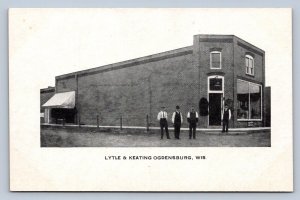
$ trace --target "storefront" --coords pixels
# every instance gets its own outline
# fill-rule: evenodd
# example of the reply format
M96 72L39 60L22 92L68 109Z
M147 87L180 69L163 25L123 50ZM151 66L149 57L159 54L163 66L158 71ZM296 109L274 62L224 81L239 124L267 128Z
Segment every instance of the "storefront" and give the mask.
M221 117L225 104L232 110L232 119L229 127L241 127L264 126L267 107L270 111L270 101L265 101L265 52L257 47L233 35L195 35L193 45L161 53L94 68L62 75L56 77L55 95L41 107L46 108L45 114L46 123L56 123L62 119L67 123L78 123L78 118L82 124L96 125L99 121L100 125L114 126L120 124L120 117L124 126L146 126L146 122L151 126L158 126L156 118L161 106L166 106L167 113L172 113L178 104L185 117L191 107L196 107L200 115L198 127L203 128L220 128L222 124ZM183 127L187 127L186 118L183 123Z
M75 91L69 91L71 92L67 92L57 93L52 97L44 104L42 106L45 110L44 114L45 122L46 123L75 123L76 112L75 101Z

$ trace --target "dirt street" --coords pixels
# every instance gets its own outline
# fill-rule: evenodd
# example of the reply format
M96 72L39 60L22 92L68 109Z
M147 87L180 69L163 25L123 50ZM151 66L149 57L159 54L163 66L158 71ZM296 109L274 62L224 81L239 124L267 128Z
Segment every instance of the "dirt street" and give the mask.
M186 131L181 132L181 139L179 140L174 139L174 135L173 131L170 131L171 139L167 140L165 136L163 140L160 139L160 130L152 130L149 132L142 130L138 131L122 130L115 130L111 129L107 130L94 130L74 128L73 129L58 127L55 128L41 128L41 146L44 147L267 147L271 146L271 142L270 131L264 131L253 133L237 135L227 134L229 135L217 134L210 134L203 132L197 132L197 138L190 140L188 136L188 132Z

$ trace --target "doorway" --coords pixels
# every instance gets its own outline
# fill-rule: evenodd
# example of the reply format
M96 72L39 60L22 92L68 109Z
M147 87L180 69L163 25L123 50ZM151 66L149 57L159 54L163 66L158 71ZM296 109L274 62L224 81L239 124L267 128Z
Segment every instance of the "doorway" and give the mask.
M224 85L224 77L218 75L208 76L208 104L209 102L208 109L208 126L221 126L221 117L223 105Z
M76 109L74 108L75 109L58 108L52 108L51 111L51 117L54 121L54 123L58 123L58 121L63 119L64 121L65 119L65 123L75 123L75 119Z
M220 126L221 124L221 120L222 98L222 94L220 93L210 93L209 96L209 126Z

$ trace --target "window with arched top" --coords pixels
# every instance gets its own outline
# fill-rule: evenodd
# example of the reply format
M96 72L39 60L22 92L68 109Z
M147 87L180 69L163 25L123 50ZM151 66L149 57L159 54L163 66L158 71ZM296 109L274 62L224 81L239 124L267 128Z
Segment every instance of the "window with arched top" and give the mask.
M246 74L254 76L254 58L252 56L248 55L246 55L245 58Z
M210 68L213 69L221 69L222 65L222 61L221 63L222 59L221 60L222 56L220 51L213 51L211 52L210 53Z

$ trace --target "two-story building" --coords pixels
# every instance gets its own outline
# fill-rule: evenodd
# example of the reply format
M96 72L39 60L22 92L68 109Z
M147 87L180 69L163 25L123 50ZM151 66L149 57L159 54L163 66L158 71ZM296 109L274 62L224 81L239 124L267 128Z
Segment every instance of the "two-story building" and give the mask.
M66 123L80 123L90 125L97 124L111 126L118 125L121 117L124 126L145 126L147 120L153 126L159 126L156 118L161 106L165 106L170 118L175 106L179 104L184 117L192 105L200 112L198 127L207 128L215 128L221 126L221 112L225 104L229 105L232 111L231 127L264 126L266 121L265 104L270 105L270 102L265 102L265 52L259 48L233 35L195 35L193 45L165 52L117 63L57 76L55 87L55 95L41 106L47 110L46 123L56 123L58 119L64 118ZM186 119L183 126L187 126Z

